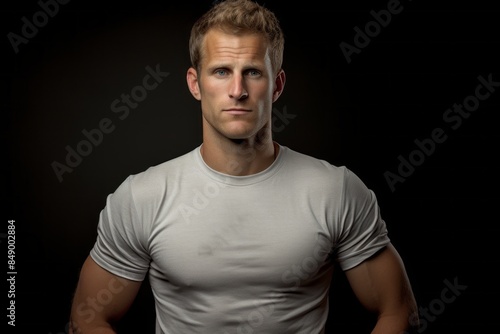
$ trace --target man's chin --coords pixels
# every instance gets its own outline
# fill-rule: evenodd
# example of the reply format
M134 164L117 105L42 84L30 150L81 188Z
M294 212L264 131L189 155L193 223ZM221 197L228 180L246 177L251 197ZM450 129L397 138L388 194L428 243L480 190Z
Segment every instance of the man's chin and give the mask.
M252 136L234 135L230 135L226 137L231 141L237 144L239 144L249 140L253 137Z
M225 132L225 136L229 139L235 141L244 141L250 139L255 136L257 131L254 129L232 129Z

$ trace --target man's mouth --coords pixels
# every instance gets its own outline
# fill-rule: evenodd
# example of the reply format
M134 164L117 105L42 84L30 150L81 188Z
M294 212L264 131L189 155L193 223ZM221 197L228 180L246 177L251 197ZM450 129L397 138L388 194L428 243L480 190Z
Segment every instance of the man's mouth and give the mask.
M247 114L252 111L250 109L238 108L226 108L228 109L223 109L223 112L233 115L242 115Z

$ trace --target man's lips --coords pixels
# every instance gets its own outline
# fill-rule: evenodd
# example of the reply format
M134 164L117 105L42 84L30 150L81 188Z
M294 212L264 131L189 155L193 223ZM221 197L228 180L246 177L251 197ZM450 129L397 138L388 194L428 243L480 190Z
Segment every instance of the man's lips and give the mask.
M228 109L223 109L223 112L226 113L233 115L243 115L248 113L252 111L248 109L238 108L226 108Z

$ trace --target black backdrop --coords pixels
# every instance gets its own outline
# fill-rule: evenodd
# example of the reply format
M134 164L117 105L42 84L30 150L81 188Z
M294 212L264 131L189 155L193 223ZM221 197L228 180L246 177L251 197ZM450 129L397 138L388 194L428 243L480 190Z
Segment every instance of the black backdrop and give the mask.
M493 333L499 310L497 277L499 220L496 215L499 180L498 167L500 71L499 11L486 1L433 1L425 0L328 2L331 8L318 1L293 3L270 1L262 2L277 13L286 35L284 68L287 74L286 90L275 105L275 138L283 145L352 169L376 192L393 241L405 261L421 311L426 333ZM187 42L190 26L212 1L160 2L148 1L59 1L29 1L4 2L0 8L2 29L2 122L6 149L2 165L6 179L1 240L7 279L7 240L9 220L14 220L16 237L15 279L16 327L6 325L10 332L64 333L79 268L95 240L98 215L107 197L125 177L189 151L201 142L201 124L199 106L186 88L185 75L189 63ZM337 271L331 293L331 311L327 333L368 333L373 319L355 302L343 276ZM154 310L147 282L120 328L121 333L154 333ZM139 102L127 111L113 112L113 101L133 92ZM148 67L163 71L155 88L147 91L141 88ZM68 150L80 151L80 159L72 155L67 162ZM7 315L11 298L6 298L3 308ZM86 136L94 133L93 144ZM2 294L8 295L9 283Z

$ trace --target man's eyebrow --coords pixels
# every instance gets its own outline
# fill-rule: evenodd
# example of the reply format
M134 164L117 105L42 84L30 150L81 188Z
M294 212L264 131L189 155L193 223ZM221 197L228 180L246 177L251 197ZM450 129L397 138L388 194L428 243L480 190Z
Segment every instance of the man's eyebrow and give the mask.
M263 71L261 70L263 70L265 66L264 64L254 63L249 63L251 64L244 65L243 68L244 70L255 69Z
M261 69L266 66L265 65L264 63L256 62L249 62L249 63L242 65L243 69ZM217 62L219 63L214 63L209 65L207 68L210 69L222 68L226 68L230 69L235 67L229 63L223 62Z
M215 63L207 67L208 70L213 70L221 68L228 69L229 69L232 67L226 63Z

